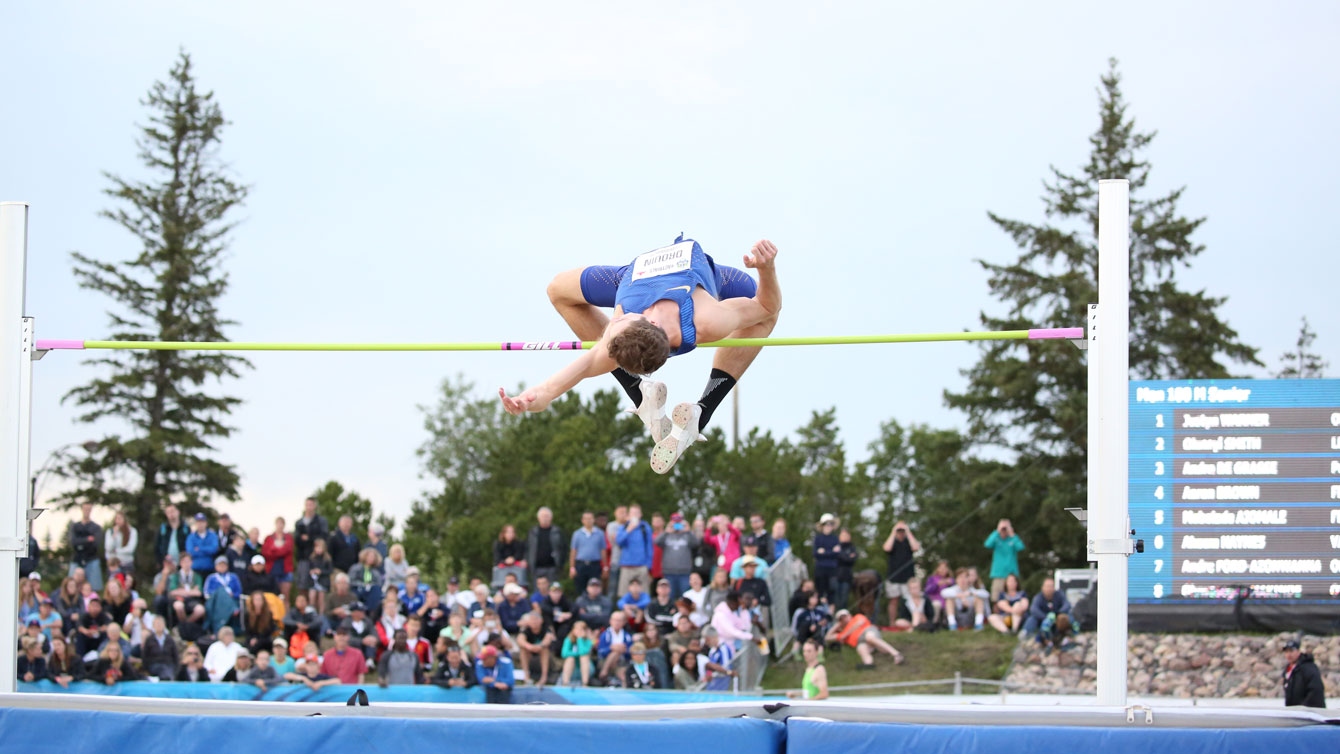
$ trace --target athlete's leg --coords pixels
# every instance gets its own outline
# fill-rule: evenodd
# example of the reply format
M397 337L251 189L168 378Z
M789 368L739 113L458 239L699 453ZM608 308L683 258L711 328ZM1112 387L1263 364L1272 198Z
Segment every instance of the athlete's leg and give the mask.
M713 360L713 367L703 394L698 403L703 408L699 417L699 431L706 427L713 413L761 351L760 347L736 348L718 348ZM751 298L756 294L757 286L753 278L743 271L726 265L715 265L721 299L740 298ZM775 316L762 322L733 332L729 338L747 338L766 337L773 331L777 320Z

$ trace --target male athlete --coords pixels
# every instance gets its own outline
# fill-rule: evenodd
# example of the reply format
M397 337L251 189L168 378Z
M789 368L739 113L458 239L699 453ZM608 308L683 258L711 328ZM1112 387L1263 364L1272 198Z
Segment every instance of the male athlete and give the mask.
M708 424L711 415L759 353L760 347L718 348L706 387L698 403L679 403L668 420L664 413L667 391L664 384L644 378L662 366L668 357L692 351L697 343L730 338L767 337L773 329L782 303L775 270L776 245L765 239L755 243L743 264L758 271L758 284L744 271L716 263L696 242L681 235L672 245L639 255L631 264L620 266L592 266L561 272L547 287L553 305L581 340L599 342L570 364L535 387L510 398L501 387L499 393L506 411L517 416L524 411L539 412L582 380L611 372L638 408L634 412L646 423L657 443L651 454L651 468L664 475ZM613 319L597 307L614 307Z

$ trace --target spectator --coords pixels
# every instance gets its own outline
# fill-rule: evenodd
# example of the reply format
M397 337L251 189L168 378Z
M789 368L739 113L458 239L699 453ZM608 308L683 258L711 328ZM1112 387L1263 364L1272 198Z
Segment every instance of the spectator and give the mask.
M759 553L759 544L752 533L743 537L742 542L743 554L735 560L730 570L730 577L733 582L744 577L744 566L746 562L753 561L759 567L755 574L759 578L767 578L768 564Z
M947 561L941 559L931 575L927 577L925 588L926 597L931 601L935 618L934 622L937 626L941 623L944 612L944 599L942 593L944 589L954 585L953 571Z
M295 539L287 534L285 528L286 523L283 517L277 517L274 522L275 526L273 533L267 536L262 542L261 553L266 558L266 569L276 580L284 597L289 600L293 580Z
M534 680L532 685L541 688L548 684L548 680L552 649L556 644L556 635L547 629L539 612L528 612L521 617L518 623L519 630L516 635L516 641L520 649L521 665L528 678L535 679L535 666L538 665L538 680Z
M173 680L179 660L179 652L176 642L167 631L165 618L161 616L153 616L152 630L143 638L141 645L141 656L143 667L148 674L164 681Z
M714 616L716 608L726 599L726 597L732 590L727 571L725 567L719 567L713 572L711 584L706 589L706 599L700 610Z
M112 623L110 616L103 611L101 601L98 597L94 596L87 606L86 610L79 618L76 629L76 649L79 655L87 661L96 660L94 656L106 637L107 629Z
M80 505L81 519L70 523L67 532L67 540L72 556L69 575L74 577L76 569L82 568L86 578L91 584L94 590L100 590L103 586L98 544L103 538L102 528L90 519L93 507L91 503L84 503Z
M125 513L120 511L115 513L113 526L104 533L104 553L109 560L114 557L118 559L126 569L133 572L136 547L138 543L138 534L129 524Z
M250 673L250 682L265 691L277 685L282 677L278 672L277 668L272 664L272 656L270 652L262 650L255 655L255 666Z
M711 575L716 566L718 553L712 537L708 536L706 528L706 523L702 516L698 514L694 520L690 529L699 540L699 545L693 556L693 573L697 574L703 583L710 581Z
M628 507L628 523L616 533L616 541L620 549L619 574L617 590L616 594L621 597L628 592L629 585L635 578L645 584L648 579L652 562L654 539L650 525L642 519L641 505L634 504Z
M898 628L932 630L936 623L936 611L931 601L923 592L920 579L914 576L908 579L906 586L906 593L899 602L897 617L893 625Z
M441 596L441 602L444 608L450 611L458 606L467 609L473 604L474 596L469 590L461 590L458 575L449 577L446 591Z
M239 652L233 667L227 670L218 681L222 683L250 683L254 668L254 660L251 653L244 647Z
M704 541L709 542L717 554L715 560L715 567L725 568L728 575L735 560L741 555L741 533L738 528L732 525L724 515L718 515L711 518L707 523L707 531Z
M355 595L366 604L377 604L382 600L384 582L380 556L374 548L366 548L360 553L358 562L348 570L348 579ZM333 543L340 536L338 532L330 538ZM340 564L336 563L337 569Z
M418 657L408 646L408 634L403 628L393 634L392 641L386 652L384 652L378 664L378 678L380 686L385 687L392 685L414 685L423 683L422 668Z
M254 655L263 650L268 651L273 648L273 641L280 630L280 625L276 622L264 593L260 592L253 592L247 599L247 613L245 617L245 623L247 638L247 647Z
M469 653L469 648L473 642L476 631L473 627L468 626L464 609L458 606L448 614L448 626L441 632L440 637L444 637L450 642L454 642L461 648L462 652Z
M630 649L631 659L624 672L623 681L624 687L630 689L649 689L662 688L647 659L647 649L642 642L634 642Z
M700 664L700 654L696 651L685 651L678 654L674 666L674 687L679 690L686 690L690 691L697 690L703 686L705 679L706 663Z
M702 540L686 525L682 513L676 512L671 514L669 528L656 538L656 545L662 550L661 568L663 576L669 583L671 600L677 599L690 588L690 575L693 571L693 557Z
M249 595L255 592L280 594L279 583L275 577L266 567L266 558L259 553L251 557L249 567L241 573L240 580L243 593Z
M166 521L159 524L155 545L155 552L160 567L165 558L171 556L175 564L186 550L186 539L190 532L185 522L181 519L180 512L177 506L170 503L165 509L165 515Z
M793 615L792 624L796 642L801 645L812 638L824 639L831 621L828 611L820 602L817 592L804 592L805 606L798 609Z
M19 573L21 574L34 572L38 570L40 561L41 549L35 538L30 534L28 537L28 548L25 556L19 559Z
M308 689L314 691L324 687L338 684L342 682L340 678L327 674L322 664L312 660L312 662L306 662L295 672L285 674L284 679L289 682L305 685ZM334 648L330 652L335 652Z
M1078 634L1079 630L1077 625L1073 623L1070 615L1066 613L1049 613L1040 626L1036 638L1037 642L1044 646L1044 654L1049 654L1054 649L1065 649L1070 646L1072 637Z
M362 652L350 646L350 634L348 629L342 626L335 631L334 646L323 654L321 665L322 672L335 676L342 684L356 684L360 682L363 674L369 667L368 662Z
M20 641L20 653L17 659L17 680L25 682L35 682L48 679L48 672L41 639L25 636L21 636Z
M766 526L763 516L757 513L752 513L749 518L750 534L754 539L757 549L756 555L761 558L769 565L775 561L777 556L774 542ZM766 570L761 573L766 574Z
M472 619L472 624L478 621L475 633L472 639L475 657L478 657L479 649L488 644L497 644L500 649L509 652L516 652L516 646L510 635L503 631L496 611L490 607L482 610L476 610Z
M520 618L531 610L531 605L526 598L526 592L524 588L516 584L506 584L503 590L504 598L497 606L497 611L501 624L502 630L514 636L517 632Z
M412 571L408 576L402 588L400 599L405 615L418 613L427 600L427 593L419 583L419 575L417 571Z
M376 625L368 617L365 606L359 602L354 602L349 605L350 616L341 623L336 625L336 629L343 628L348 632L350 643L361 650L369 667L375 662L380 646L380 641Z
M955 574L955 585L945 589L941 593L945 601L945 612L949 630L967 629L970 621L974 630L979 631L984 628L986 600L978 594L973 584L971 568L960 567Z
M202 654L199 648L192 644L186 647L182 653L182 664L173 680L180 682L211 682L208 672L203 665Z
M406 617L405 629L407 636L407 647L418 657L420 665L426 669L431 667L433 656L433 647L422 634L423 622L422 618L416 614L411 614Z
M1286 706L1301 706L1319 708L1325 708L1324 687L1322 676L1311 654L1301 652L1300 643L1296 640L1289 640L1284 645L1283 651L1287 664L1283 672L1284 702Z
M708 589L702 576L695 570L689 574L689 588L682 593L678 599L686 599L690 601L694 615L695 625L701 626L710 620L710 612L708 606Z
M698 663L705 666L706 690L721 691L730 689L730 678L736 677L737 671L732 667L736 654L733 642L720 637L716 629L709 627L704 629L702 641L707 654L698 658Z
M677 665L680 654L686 650L690 644L700 638L700 633L698 628L687 615L680 615L677 619L675 631L668 633L665 641L669 654L669 661L672 666Z
M325 628L322 618L308 602L305 595L301 592L296 595L292 606L286 611L282 620L282 630L290 645L300 649L307 640L319 641Z
M773 564L792 548L787 537L787 526L785 520L781 518L777 518L773 523L771 531L771 537L773 545Z
M905 521L900 520L894 526L883 544L883 549L887 556L887 568L884 586L884 591L888 607L889 625L896 625L898 610L903 598L907 595L907 581L915 575L915 558L923 549Z
M547 507L541 507L537 513L537 525L533 527L528 534L526 544L526 557L531 573L531 581L533 585L539 576L545 576L552 580L557 577L559 567L568 561L567 549L568 543L561 528L553 523L553 512Z
M36 620L44 635L49 641L54 635L65 635L64 622L59 613L54 610L54 605L51 599L45 598L39 602L38 614L28 620Z
M222 512L218 518L218 525L217 534L219 543L221 549L226 548L232 541L236 537L240 537L245 540L246 535L240 528L234 526L230 516L227 512Z
M424 604L418 612L422 620L422 629L424 638L428 641L435 643L441 632L447 625L448 608L443 605L437 592L431 588L426 591Z
M256 553L249 551L247 535L235 530L228 542L223 554L228 558L230 571L238 575L239 579L243 577L250 566L251 559Z
M566 685L570 683L573 669L577 668L580 673L581 682L583 686L589 685L591 674L591 654L593 646L587 624L581 620L577 620L574 624L571 632L568 637L563 640L561 652L563 663L559 684Z
M36 617L39 612L40 599L38 595L38 589L40 578L37 574L33 574L28 577L19 579L18 612L18 620L20 624L26 624L29 619ZM32 576L37 576L36 580Z
M371 547L377 550L380 555L385 559L389 557L389 544L385 538L385 527L379 523L373 522L368 525L368 541L365 547Z
M525 545L517 539L515 528L510 524L506 524L501 529L498 537L493 546L493 561L496 568L526 567L525 557Z
M626 629L626 615L622 612L615 612L610 617L609 626L600 633L597 645L597 654L600 660L599 678L617 686L622 675L620 670L629 657L628 651L633 642L633 634Z
M1017 633L1022 631L1029 609L1029 600L1027 594L1021 589L1017 573L1007 573L1002 590L996 595L993 612L988 619L991 626L1002 633Z
M435 684L444 688L456 688L465 689L477 685L472 665L465 659L463 650L460 645L453 641L447 640L445 644L445 650L433 679Z
M543 617L546 628L554 633L557 642L561 644L567 637L572 629L575 615L574 607L564 594L561 583L555 582L549 586L548 593L545 599L541 601L539 608Z
M350 588L350 580L347 574L337 572L332 578L332 591L326 597L324 612L329 626L333 627L337 626L344 620L349 617L349 607L352 603L360 601Z
M349 515L339 517L337 528L328 538L328 545L331 558L335 569L350 572L354 565L362 560L360 543L356 535L352 534L353 520ZM377 563L381 564L381 554L374 548L368 548L377 554Z
M878 628L872 625L865 615L858 613L854 616L847 609L841 609L836 613L835 622L823 640L845 643L855 648L862 663L857 669L869 670L874 668L873 647L893 657L895 664L902 664L904 660L902 654L883 639Z
M802 678L802 689L798 692L788 692L788 698L798 698L810 701L828 699L828 688L826 670L821 661L821 645L818 639L810 639L802 644L802 655L806 664L806 669Z
M668 633L674 630L675 617L678 612L674 601L671 596L671 583L664 577L656 583L656 597L649 602L646 611L646 615L649 625L656 625L663 633Z
M768 613L767 609L772 605L772 599L767 582L757 575L757 570L764 565L761 559L755 558L749 560L742 556L744 576L735 583L734 589L742 594L749 594L753 596L763 610L761 612L765 617ZM765 627L767 623L766 617L764 623Z
M213 571L213 561L222 548L218 541L217 534L208 528L207 517L202 513L197 513L193 520L193 529L186 539L187 553L196 572L203 582Z
M640 639L646 651L646 658L656 678L657 688L665 689L671 687L671 677L668 657L669 649L659 625L652 623L648 623L642 633ZM670 631L664 633L674 633Z
M599 579L609 574L603 560L607 544L605 533L595 527L595 515L590 511L584 511L581 515L581 527L573 532L569 545L569 576L577 584L586 584L592 579Z
M652 536L652 559L649 573L652 584L662 577L662 562L663 552L661 546L657 543L661 535L665 532L666 524L664 516L658 512L653 512L650 521Z
M1039 631L1042 625L1049 615L1054 616L1065 614L1069 618L1072 608L1063 592L1056 591L1054 578L1048 577L1043 580L1040 591L1033 599L1029 608L1028 617L1024 625L1024 633L1031 635Z
M224 626L217 632L217 641L210 644L205 654L204 667L208 673L211 681L219 682L228 671L235 666L237 656L245 650L243 646L235 641L235 633L231 627Z
M510 704L512 689L514 685L513 669L511 659L504 654L500 654L494 646L485 646L476 661L475 674L479 684L484 687L486 704Z
M627 606L631 605L641 612L645 611L650 603L650 596L643 591L643 585L640 577L635 577L630 580L627 585L627 590L619 600L617 606L621 609L626 609Z
M62 581L53 600L56 611L61 614L63 626L73 626L83 611L83 605L79 592L78 582L72 577L68 577Z
M618 533L626 527L628 519L628 506L619 505L614 510L614 520L603 523L603 528L606 535L607 557L606 573L609 577L609 586L614 598L621 596L617 592L617 577L621 561L621 550L617 540ZM598 523L605 518L604 513L596 515Z
M119 580L113 579L108 579L107 584L103 591L102 598L103 608L109 615L114 623L121 625L131 610L132 603L131 596Z
M19 638L28 637L37 640L40 644L44 654L50 650L50 646L48 638L42 632L39 624L36 619L32 619L20 629ZM115 630L115 626L108 626L109 635Z
M109 686L121 681L129 681L138 680L139 675L124 653L120 642L109 642L101 651L90 675L90 680L95 680Z
M837 565L835 604L838 608L846 606L854 581L854 565L860 554L855 547L849 530L844 527L838 530L838 544L836 549Z
M203 578L193 568L190 552L182 554L180 568L166 579L166 592L177 620L177 631L184 641L193 641L204 633L206 613L203 590Z
M376 623L376 630L378 635L380 646L379 654L391 645L395 632L404 627L405 617L401 612L399 599L389 594L383 601L381 614Z
M1014 531L1009 519L1001 518L995 530L985 540L984 547L993 551L990 573L991 582L990 599L995 603L1004 585L1005 577L1010 574L1020 577L1017 553L1024 550L1024 544Z
M236 575L228 571L228 560L226 556L221 555L215 558L215 571L205 581L203 588L208 625L211 632L226 624L230 625L241 622L238 618L241 611L241 583Z
M715 608L711 625L722 641L730 643L734 651L742 648L746 642L752 641L751 620L747 612L741 609L741 596L739 592L731 590L726 596L725 600Z
M132 656L140 657L143 638L152 631L153 615L148 612L148 605L144 599L136 596L131 601L131 610L123 620L122 625L123 631L129 638Z
M51 650L47 658L46 667L48 679L67 689L70 683L84 680L86 676L86 665L76 652L75 647L59 634L51 638Z
M317 512L317 502L314 497L305 498L303 516L295 522L294 541L295 581L300 584L306 584L310 582L306 571L316 540L324 541L328 539L330 532L327 520Z
M410 573L410 569L403 546L398 543L389 547L388 552L382 563L385 584L394 586L398 588L403 588Z
M593 578L588 581L585 593L578 597L575 604L577 617L593 629L599 630L608 625L613 609L610 599L602 593L600 580Z
M320 612L325 612L325 598L331 587L331 577L334 572L333 562L327 550L328 546L326 540L316 540L313 544L312 551L308 558L307 569L307 579L299 584L307 590L309 602Z
M815 581L820 597L833 605L837 605L836 601L838 585L838 537L835 533L837 519L832 513L826 513L821 516L818 526L818 530L813 539L813 552L815 567Z
M290 652L289 643L281 636L274 639L271 663L275 670L277 679L283 679L286 674L296 670L296 663Z

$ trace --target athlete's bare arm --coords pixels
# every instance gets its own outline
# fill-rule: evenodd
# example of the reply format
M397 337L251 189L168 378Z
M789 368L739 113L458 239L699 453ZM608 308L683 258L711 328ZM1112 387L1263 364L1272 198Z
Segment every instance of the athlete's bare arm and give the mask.
M695 323L699 342L704 343L726 338L737 331L777 317L782 305L782 298L776 274L775 259L778 252L777 247L770 241L760 240L744 258L744 266L757 270L759 277L758 289L755 297L747 299L740 298L717 301L706 294L694 297Z
M569 364L541 383L514 396L508 396L503 388L499 388L499 394L505 410L510 414L519 415L524 412L539 412L547 409L550 403L585 379L609 373L617 366L602 341L588 351L584 352Z

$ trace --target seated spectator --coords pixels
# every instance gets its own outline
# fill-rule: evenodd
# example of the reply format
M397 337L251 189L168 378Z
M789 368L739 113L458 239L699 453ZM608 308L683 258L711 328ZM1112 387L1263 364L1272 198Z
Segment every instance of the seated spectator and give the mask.
M166 619L162 616L153 616L152 630L143 639L141 646L142 665L147 674L165 681L173 680L179 663L179 652L176 642L166 628Z
M784 519L778 517L773 523L771 530L771 536L773 543L773 557L771 562L774 563L778 560L787 552L792 548L787 537L787 525Z
M401 614L400 603L399 599L389 594L383 601L381 615L375 626L380 645L378 656L391 646L395 632L403 628L405 623L405 617Z
M279 584L276 578L266 568L266 561L263 555L258 554L251 557L249 567L241 574L240 579L243 593L249 595L256 592L280 594Z
M378 680L381 687L392 685L415 685L423 682L423 673L419 657L408 647L408 633L403 628L394 632L390 646L383 654L378 664Z
M277 685L280 681L281 677L272 663L272 656L270 652L262 650L256 654L254 667L251 672L250 682L264 691Z
M537 606L543 618L546 628L554 633L556 642L560 645L570 632L574 621L575 612L571 603L564 594L562 584L557 581L548 586L544 599L540 600Z
M254 654L263 650L268 651L272 649L275 636L279 634L281 627L275 620L263 592L254 592L247 598L247 612L245 620L245 632L247 636L247 647Z
M315 641L310 641L303 645L299 651L300 657L296 658L294 665L296 670L301 671L304 665L312 662L321 668L323 661L323 657L321 653L319 644ZM291 647L290 656L294 653Z
M725 601L727 595L733 590L727 572L724 568L719 568L713 572L711 582L706 588L706 597L705 602L699 609L709 615L709 622L719 606Z
M931 630L935 625L935 610L931 600L923 592L920 578L913 576L908 579L905 586L906 592L899 601L897 616L894 624L896 628Z
M139 676L135 669L123 652L120 642L109 642L101 651L90 675L90 680L95 680L110 686L118 682L138 680Z
M299 592L294 596L293 605L284 616L282 621L283 633L290 645L300 647L307 640L319 640L323 632L324 624L320 615L309 604L305 593ZM294 638L301 634L302 640Z
M792 626L796 644L802 645L811 638L817 638L821 641L826 634L831 622L830 616L826 607L820 603L819 595L812 591L805 594L805 606L795 611L792 620Z
M695 625L701 626L710 621L710 608L708 608L708 590L704 582L703 576L697 570L689 573L689 588L678 599L687 599L693 604L693 612L698 616L695 620Z
M487 608L481 611L476 610L475 615L477 619L472 617L472 626L475 630L471 640L472 652L477 659L480 650L486 645L494 642L495 638L501 644L501 648L510 653L517 651L516 645L509 634L502 630L501 623L496 611Z
M670 582L663 578L656 582L656 596L649 603L646 609L647 623L658 625L664 634L674 630L675 620L678 610L671 596L672 591Z
M518 621L519 630L516 635L516 641L520 649L521 666L528 678L533 680L532 685L541 688L548 684L548 680L552 649L556 644L555 634L547 629L539 612L534 611L524 614Z
M872 625L864 614L858 613L854 616L845 608L836 613L835 622L824 638L824 642L841 642L855 648L862 664L857 668L867 670L875 668L872 647L891 656L896 664L903 664L904 658L900 653L883 639L878 628Z
M247 546L248 541L246 535L239 530L235 530L230 536L223 554L229 559L229 570L241 578L249 568L251 557L255 554Z
M68 689L70 683L84 680L86 676L86 665L76 651L74 645L58 634L51 639L51 650L47 657L47 668L48 678L63 687Z
M122 625L132 606L131 596L124 586L121 580L113 578L109 578L102 595L103 610L108 614L112 621L118 625Z
M630 656L628 651L633 642L633 636L626 628L626 615L622 611L611 614L609 626L600 633L597 645L597 652L600 662L599 678L608 682L613 681L616 686L622 676L620 670Z
M744 553L733 562L729 573L732 583L746 576L743 569L745 563L750 561L755 562L757 567L756 574L757 578L766 578L769 568L767 562L758 553L760 548L752 535L746 535L744 539Z
M1003 585L994 606L994 610L988 619L991 626L1002 633L1017 633L1022 630L1029 610L1029 598L1020 586L1018 576L1009 572L1003 580Z
M671 686L671 677L669 661L669 647L657 624L649 622L640 636L640 640L646 651L647 661L656 677L657 688L665 689Z
M60 614L64 626L73 628L83 611L83 604L79 594L79 585L74 578L70 577L63 580L53 600L55 611Z
M348 570L348 580L355 595L366 605L376 605L380 603L383 597L384 581L380 555L374 548L365 548L358 556L358 562Z
M942 590L941 594L945 601L945 613L949 630L966 630L970 622L974 631L979 631L983 629L985 621L985 608L986 600L978 594L972 583L972 570L961 566L955 573L955 585Z
M447 626L449 610L443 603L437 591L429 587L425 592L424 603L417 612L422 620L422 637L431 643L435 643L442 630Z
M61 635L65 633L63 620L60 614L55 610L53 601L49 598L40 599L38 613L29 620L37 620L42 632L46 637L48 641L55 635Z
M405 615L419 612L426 601L428 591L419 584L419 575L411 572L406 579L399 597Z
M1037 633L1036 641L1044 646L1044 653L1048 654L1054 649L1067 649L1072 643L1072 638L1079 633L1078 625L1073 622L1069 614L1065 613L1048 613Z
M697 691L705 685L706 677L706 662L696 648L694 651L685 651L680 654L674 666L674 688L681 690Z
M350 616L335 628L344 628L349 634L349 640L352 645L358 648L365 656L368 669L372 668L378 656L381 645L380 637L377 626L368 616L365 607L359 602L349 604Z
M285 674L284 678L287 682L304 685L310 690L314 691L324 687L341 683L340 679L325 673L320 662L306 662L296 671Z
M583 686L589 685L591 674L591 654L593 645L587 624L583 621L576 620L568 636L563 640L561 652L563 663L559 684L564 685L570 685L573 668L579 668L581 682Z
M689 615L679 614L677 621L676 629L665 637L665 642L669 652L668 656L669 664L673 667L678 665L680 655L694 642L699 640L700 634Z
M234 666L224 673L219 682L228 683L250 683L252 674L254 670L254 659L244 646L236 658Z
M635 642L630 649L631 659L624 672L623 687L630 689L652 689L661 687L656 676L647 660L647 649L641 642Z
M481 582L479 583L472 583L471 592L473 598L469 604L468 609L472 615L476 612L486 609L495 609L496 604L493 598L489 594L488 586Z
M228 560L226 556L221 555L215 558L215 570L205 581L203 587L208 630L214 632L224 625L240 624L241 600L241 583L236 575L228 571Z
M100 598L95 596L88 604L87 609L79 619L76 628L75 642L78 654L87 662L96 662L99 648L103 644L108 628L112 623L110 616L103 611Z
M443 653L432 681L440 687L465 689L477 685L472 664L466 659L461 646L454 641L446 640Z
M591 628L598 631L608 625L613 609L610 599L603 594L602 585L600 579L592 578L587 583L585 592L577 598L575 605L576 609L576 617L587 624Z
M511 659L505 654L500 653L494 646L486 646L481 651L475 666L475 675L479 684L484 687L487 704L510 704L514 679Z
M475 629L467 625L465 611L459 607L448 613L448 626L441 631L440 638L444 637L458 645L463 653L467 654L467 660L474 639Z
M459 577L454 575L449 577L446 591L439 596L444 608L449 611L458 606L469 610L473 604L474 596L470 590L461 590Z
M408 564L403 546L399 544L389 546L388 552L382 564L385 583L403 589L408 579L411 566Z
M208 672L203 666L202 654L199 648L192 644L186 647L182 653L182 664L177 670L174 680L180 682L210 682Z
M128 637L131 648L131 655L135 657L141 656L140 649L144 636L152 630L152 623L154 616L147 611L148 605L144 599L137 596L131 600L131 611L127 614L122 622L122 631Z
M715 628L709 626L703 630L703 647L707 654L698 658L698 663L705 666L704 674L706 681L705 690L720 691L730 689L730 679L738 674L732 666L736 655L731 642L722 640Z
M235 666L237 656L246 648L235 641L235 635L232 627L224 626L218 630L217 641L210 644L205 655L204 666L209 675L211 681L219 682L229 670Z
M289 653L290 648L286 640L282 637L276 637L273 643L273 653L271 659L271 663L278 679L282 680L287 673L296 671L295 659Z
M20 640L20 653L17 659L17 680L25 682L35 682L48 679L48 672L41 639L24 635Z
M504 598L497 606L497 611L503 630L512 635L517 634L519 619L531 610L531 603L525 598L526 594L525 589L517 584L508 584L503 587Z
M1024 626L1024 633L1030 635L1037 633L1048 616L1058 616L1065 613L1071 621L1073 619L1071 606L1063 592L1056 590L1054 578L1048 577L1043 580L1040 591L1033 599L1030 605L1027 619Z
M926 578L924 593L931 602L935 617L934 624L940 624L944 613L945 601L942 594L943 590L954 585L955 581L952 569L947 561L940 560L931 575Z
M788 601L788 614L794 616L797 611L806 607L808 603L808 593L817 593L815 582L811 579L806 579L801 582L799 587L793 592ZM823 602L821 594L820 602Z
M307 565L305 575L305 582L300 586L307 591L309 602L318 612L325 613L325 598L331 587L331 581L334 570L333 561L328 552L328 545L326 539L315 539L312 543L312 550L307 559Z
M342 627L336 630L334 646L323 655L321 663L322 672L335 676L342 684L356 684L360 682L364 673L368 668L367 661L363 653L350 646L350 634L347 628Z
M422 634L423 619L418 614L410 614L406 619L404 630L407 635L406 643L410 651L415 653L419 660L421 666L425 669L431 668L433 659L433 647Z
M324 613L328 630L332 630L350 616L348 606L355 602L361 602L351 589L348 574L338 573L331 578L332 590L326 596Z

